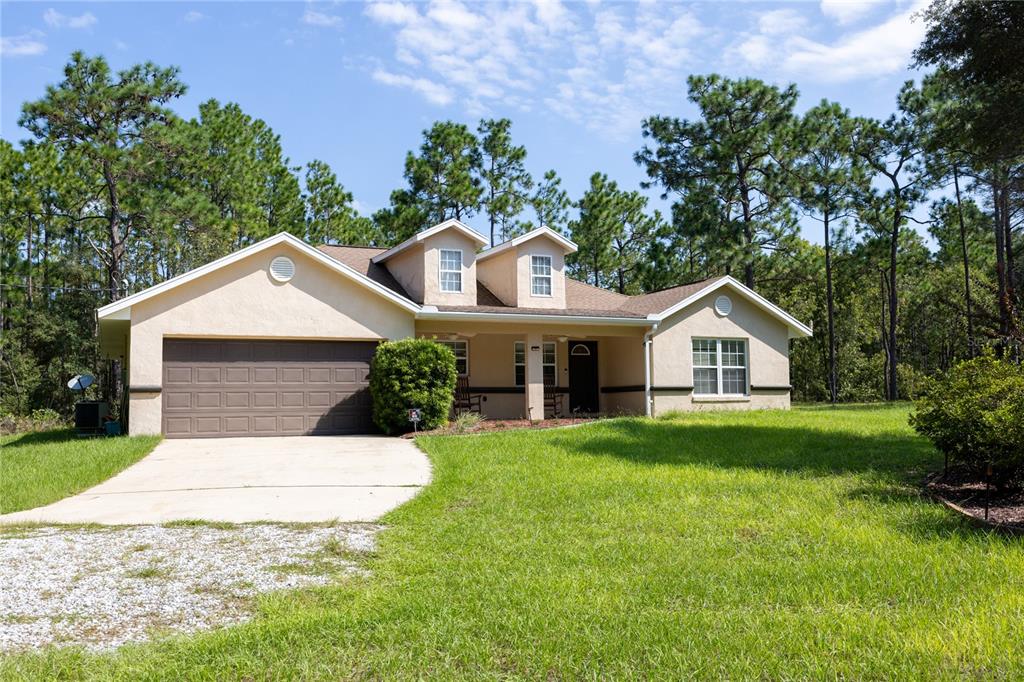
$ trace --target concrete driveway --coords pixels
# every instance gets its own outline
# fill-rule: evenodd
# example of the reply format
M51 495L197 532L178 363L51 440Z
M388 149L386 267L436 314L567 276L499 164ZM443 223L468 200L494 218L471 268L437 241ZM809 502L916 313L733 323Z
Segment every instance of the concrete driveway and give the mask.
M52 523L149 524L188 519L234 522L275 521L287 522L370 521L413 497L431 479L428 459L410 440L382 437L347 436L289 437L164 440L145 458L109 480L82 493L46 506L0 516L2 524L34 522Z

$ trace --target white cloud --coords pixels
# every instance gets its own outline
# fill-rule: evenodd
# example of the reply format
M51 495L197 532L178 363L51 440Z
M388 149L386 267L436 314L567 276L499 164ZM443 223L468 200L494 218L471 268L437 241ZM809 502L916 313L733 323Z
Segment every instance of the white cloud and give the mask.
M709 33L686 6L672 5L661 6L651 2L610 7L563 4L558 0L536 0L532 2L470 3L463 0L433 0L428 4L389 1L367 4L363 13L381 28L390 31L395 44L393 62L379 67L372 77L391 85L408 88L435 102L457 102L465 114L474 116L493 111L532 110L542 105L555 114L603 132L619 136L635 132L642 116L679 99L687 74L697 66L698 44L707 39Z
M0 37L0 55L7 57L12 57L35 56L43 54L47 51L47 45L40 40L44 35L42 32L35 30L21 35Z
M572 23L571 15L559 0L534 0L536 11L538 21L548 29L554 31L569 27Z
M452 29L467 31L480 30L483 26L483 18L470 11L462 4L454 0L437 0L429 6L427 16L442 26Z
M864 17L887 0L821 0L820 5L821 13L842 25L847 25L855 22Z
M776 58L778 54L778 45L764 35L753 35L745 38L731 49L747 64L756 68L763 68L770 65Z
M453 101L454 97L450 89L443 85L424 78L416 78L405 75L392 73L378 68L373 74L373 79L385 85L408 88L422 95L429 101L435 104L444 106L449 104Z
M43 19L46 24L54 28L61 28L82 29L89 28L98 22L97 18L88 11L78 16L65 15L52 8L48 8L43 15Z
M311 8L307 8L302 17L302 22L308 25L329 28L340 28L342 24L342 18L338 16L325 13L315 10Z
M805 17L794 9L787 8L753 14L751 23L753 28L745 32L740 32L737 38L728 49L726 55L726 60L736 60L745 65L759 70L775 66L786 55L786 47L795 36L804 34L808 28L808 23Z
M907 69L913 50L923 38L924 26L914 16L928 0L917 0L874 25L835 34L824 40L809 37L817 27L810 25L806 18L790 9L776 10L757 15L753 29L739 34L726 53L726 59L767 74L763 76L836 83L883 77L900 73Z
M121 40L115 40L114 45L116 49L123 51L129 49L129 45Z
M413 6L399 2L374 2L367 6L365 12L369 17L381 23L402 24L410 23L418 18L418 12Z
M207 17L206 15L196 10L191 10L185 14L183 18L185 22L189 23L193 23L198 22Z
M761 34L768 35L782 35L795 33L806 28L807 22L803 15L792 9L781 9L762 13L757 18L758 27Z
M844 81L883 76L899 72L907 68L912 52L923 39L925 26L913 16L924 3L918 2L908 10L902 12L875 26L843 36L839 39L826 44L800 37L794 38L788 55L781 64L784 69L795 74L806 74L824 81Z

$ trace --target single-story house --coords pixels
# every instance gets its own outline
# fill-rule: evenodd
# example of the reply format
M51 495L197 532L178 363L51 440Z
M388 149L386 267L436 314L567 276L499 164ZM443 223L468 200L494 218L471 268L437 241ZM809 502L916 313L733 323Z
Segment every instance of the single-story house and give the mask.
M480 395L484 417L539 419L550 413L658 414L670 410L776 408L789 407L789 340L811 335L809 327L731 277L719 277L636 296L620 295L565 276L565 256L577 250L576 244L545 226L491 248L482 235L455 219L427 229L391 249L325 245L316 248L284 232L98 309L101 348L107 357L121 358L126 369L129 432L185 437L363 432L373 430L367 376L377 342L417 336L450 346L471 393Z

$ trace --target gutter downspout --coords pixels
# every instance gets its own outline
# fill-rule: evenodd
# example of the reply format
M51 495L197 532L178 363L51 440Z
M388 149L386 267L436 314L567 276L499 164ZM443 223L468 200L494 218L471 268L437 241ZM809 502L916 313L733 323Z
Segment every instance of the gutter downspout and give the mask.
M652 345L652 336L656 331L658 326L656 322L647 333L645 333L643 338L644 360L645 386L644 390L645 404L645 413L647 417L652 417L651 372L651 361L650 357Z

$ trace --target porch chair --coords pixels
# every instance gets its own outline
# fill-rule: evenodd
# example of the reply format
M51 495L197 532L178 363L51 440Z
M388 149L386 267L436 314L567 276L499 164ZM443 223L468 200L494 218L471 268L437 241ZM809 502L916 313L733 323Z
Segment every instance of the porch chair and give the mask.
M458 376L453 404L453 410L456 417L466 412L475 412L478 414L482 414L482 394L470 394L469 381L468 376Z
M562 415L563 402L564 394L555 386L545 384L544 389L544 412L545 418L551 418L558 417Z

